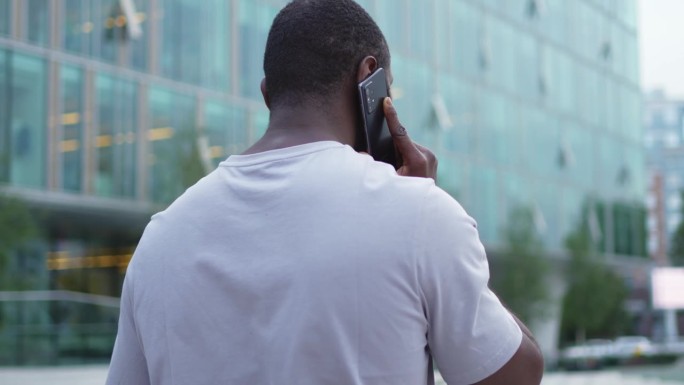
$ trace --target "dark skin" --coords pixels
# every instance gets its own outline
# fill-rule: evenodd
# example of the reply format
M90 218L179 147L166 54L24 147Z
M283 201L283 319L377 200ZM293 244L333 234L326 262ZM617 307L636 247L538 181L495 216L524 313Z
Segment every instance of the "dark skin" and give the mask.
M263 137L242 154L250 154L320 141L335 141L352 146L354 145L358 121L356 101L356 85L378 69L377 60L369 55L360 63L356 76L350 79L342 91L331 95L324 101L325 109L320 108L321 103L304 104L294 107L286 107L272 108L264 80L261 84L261 90L266 104L271 112L269 126ZM479 385L531 385L540 383L543 371L543 357L531 332L517 317L513 316L523 332L521 344L514 356L501 368L489 377L477 383ZM403 176L436 178L437 158L430 150L412 141L400 121L390 98L386 98L383 106L389 128L402 161L397 173ZM388 84L392 83L391 71L387 70Z
M356 84L365 79L378 68L377 60L372 56L367 56L360 63L355 77L351 78L343 87L342 91L329 95L323 104L327 107L323 110L315 103L275 108L271 108L270 100L264 79L261 84L261 89L264 100L271 113L268 129L262 138L242 154L249 154L320 141L334 141L353 146L355 141L358 122L357 111ZM399 120L390 98L386 98L383 105L390 131L394 139L395 145L403 161L398 170L398 174L404 176L427 177L436 179L437 159L430 150L413 142ZM392 83L391 71L387 68L388 82Z

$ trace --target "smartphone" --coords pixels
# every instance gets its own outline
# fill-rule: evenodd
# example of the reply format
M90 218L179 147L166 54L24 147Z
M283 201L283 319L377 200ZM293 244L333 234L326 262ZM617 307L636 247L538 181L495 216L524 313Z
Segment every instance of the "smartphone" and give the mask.
M359 133L360 137L357 146L360 151L364 151L371 155L375 160L390 164L396 169L399 167L399 158L395 148L394 142L390 133L384 113L383 102L385 98L390 96L387 82L386 73L383 68L379 68L372 74L358 85L361 116L361 129Z

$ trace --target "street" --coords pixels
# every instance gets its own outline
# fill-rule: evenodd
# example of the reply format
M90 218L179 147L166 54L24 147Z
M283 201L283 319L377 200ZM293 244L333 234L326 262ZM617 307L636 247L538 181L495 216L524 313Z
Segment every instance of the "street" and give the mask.
M644 369L629 369L621 371L581 372L568 373L564 372L547 373L541 385L684 385L684 366L676 366L674 367L659 367ZM107 366L79 366L77 367L40 368L0 368L0 384L7 385L102 385L106 377ZM437 385L447 384L437 375Z

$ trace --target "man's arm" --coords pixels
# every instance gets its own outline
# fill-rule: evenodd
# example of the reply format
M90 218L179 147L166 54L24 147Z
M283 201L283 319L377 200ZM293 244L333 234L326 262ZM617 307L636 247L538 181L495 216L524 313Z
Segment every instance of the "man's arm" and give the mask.
M511 314L523 333L523 337L520 346L517 351L513 356L503 367L493 374L485 379L475 384L479 385L495 385L540 384L543 375L544 367L544 362L542 354L536 341L531 332L524 323L511 312Z
M465 385L474 384L539 385L542 376L543 362L540 352L528 328L507 310L498 298L489 288L489 267L484 248L479 239L476 223L452 197L434 186L425 198L424 213L419 221L416 242L419 277L428 324L428 344L443 378L451 385Z
M455 201L444 194L430 197L438 202L428 214L438 213L435 217L427 218L428 224L424 229L437 225L426 232L432 235L421 241L434 245L442 245L427 251L427 259L438 260L436 264L423 267L427 273L425 283L428 316L430 320L429 345L449 384L471 383L473 377L483 378L482 372L491 373L493 365L500 369L475 384L490 385L536 385L540 383L543 373L543 356L531 332L515 315L507 311L487 286L489 274L487 261L475 225ZM436 179L437 160L432 152L412 141L400 121L390 98L385 98L384 107L387 123L403 163L397 172L401 175ZM517 339L523 333L517 351L513 352ZM511 357L503 363L501 357ZM473 334L465 334L464 329ZM463 296L471 298L457 298Z

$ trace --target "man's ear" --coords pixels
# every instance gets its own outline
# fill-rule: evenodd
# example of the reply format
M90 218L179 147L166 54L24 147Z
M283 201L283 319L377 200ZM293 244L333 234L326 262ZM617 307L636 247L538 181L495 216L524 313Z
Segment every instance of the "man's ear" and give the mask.
M357 83L361 82L367 78L378 69L378 64L377 59L373 56L366 56L359 65L357 72Z
M267 79L263 78L260 85L261 92L266 106L270 111L271 106L270 103L270 99L266 86L266 80Z

